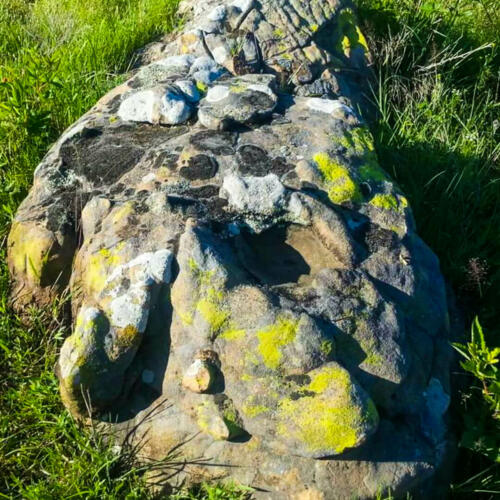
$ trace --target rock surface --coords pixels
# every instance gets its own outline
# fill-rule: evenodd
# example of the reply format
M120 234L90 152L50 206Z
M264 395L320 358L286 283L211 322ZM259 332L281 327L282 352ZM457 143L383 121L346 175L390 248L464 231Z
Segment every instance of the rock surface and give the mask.
M448 316L445 288L436 257L417 235L409 203L392 179L379 167L371 136L363 118L369 55L349 2L334 0L251 0L186 2L180 8L187 18L181 33L143 52L154 56L125 83L108 94L61 137L36 170L33 188L17 213L8 242L14 304L20 309L31 303L47 304L70 285L74 330L61 349L58 370L63 401L73 415L85 417L88 407L118 433L134 430L133 439L143 442L143 452L158 460L178 444L189 465L171 481L231 478L258 489L262 496L272 498L370 498L389 487L396 496L410 491L427 499L446 454L449 381Z

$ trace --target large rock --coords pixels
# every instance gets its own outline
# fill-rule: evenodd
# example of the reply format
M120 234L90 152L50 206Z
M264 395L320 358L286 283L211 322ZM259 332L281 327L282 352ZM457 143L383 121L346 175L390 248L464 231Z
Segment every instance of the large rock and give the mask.
M60 138L36 170L33 188L16 215L8 243L14 305L47 304L70 285L74 330L62 347L58 367L63 402L74 415L109 421L111 429L131 436L151 458L159 459L178 444L189 465L174 480L230 479L255 487L266 497L323 498L367 498L389 488L396 494L430 495L434 477L445 460L448 440L445 416L449 400L448 316L445 289L437 258L418 237L408 200L378 164L372 140L361 113L367 106L364 93L369 76L367 49L349 3L336 0L236 0L231 2L184 1L185 28L168 43L146 52L156 57L98 103Z

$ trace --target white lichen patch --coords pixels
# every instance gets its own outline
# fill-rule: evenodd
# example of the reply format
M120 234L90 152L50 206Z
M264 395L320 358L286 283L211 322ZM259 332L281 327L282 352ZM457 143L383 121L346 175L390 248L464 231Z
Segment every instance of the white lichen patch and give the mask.
M136 285L132 287L124 294L111 301L109 306L110 320L111 325L115 327L121 328L134 327L140 334L145 331L149 314L149 307L150 291L144 287Z
M224 45L220 45L213 49L212 54L215 60L216 61L220 64L224 64L225 61L230 57L230 53L226 46Z
M208 90L206 98L207 102L212 103L218 102L228 97L230 93L229 87L221 85L217 85Z
M107 277L105 291L109 292L110 284L114 285L117 280L129 279L132 285L143 286L151 285L155 282L160 284L163 283L169 284L171 280L171 266L173 258L172 251L165 249L154 252L143 253L126 264L117 266L113 272Z
M123 121L146 122L153 123L155 116L155 112L157 97L153 90L144 90L133 94L122 102L118 111L118 115Z
M242 12L246 12L252 8L254 4L254 0L234 0L230 5L238 9Z
M162 284L171 282L171 267L173 256L171 251L165 249L155 252L149 252L140 255L126 264L118 266L109 276L100 298L103 307L109 315L111 326L121 328L132 327L141 333L146 329L149 312L149 305L151 286L156 283Z
M141 182L146 184L152 182L156 181L156 177L155 173L150 173L142 177Z
M195 57L190 54L185 54L183 55L171 56L160 60L155 62L155 64L163 66L168 68L172 67L181 69L187 72L195 61Z
M276 174L270 174L264 177L243 177L233 174L225 177L224 179L221 196L225 194L230 205L240 211L249 213L266 215L271 214L283 206L285 199L285 189Z
M220 5L216 7L208 14L207 18L209 21L220 22L224 21L227 15L227 9L225 5Z
M179 88L186 98L190 103L196 103L201 99L200 93L198 89L192 80L177 80L175 83L178 88Z
M275 94L270 87L271 86L260 84L252 84L247 87L247 90L252 91L260 92L264 93L268 95L274 99L277 98Z
M307 101L307 105L309 109L327 114L332 114L340 111L349 114L353 114L352 109L338 100L325 99L321 98L309 98Z
M120 106L118 111L118 115L123 121L140 122L145 122L153 124L158 124L173 125L185 122L191 115L193 111L186 98L181 92L177 93L161 87L139 91L132 94L123 101Z

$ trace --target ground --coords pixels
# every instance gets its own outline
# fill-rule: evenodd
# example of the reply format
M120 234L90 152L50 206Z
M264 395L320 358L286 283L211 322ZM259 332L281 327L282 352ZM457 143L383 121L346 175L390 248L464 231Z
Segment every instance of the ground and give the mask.
M9 282L5 262L5 241L14 212L30 186L33 171L52 141L109 89L123 78L135 49L171 29L178 20L174 17L178 0L86 0L3 0L0 6L0 275L0 498L150 498L143 481L144 466L132 465L133 449L118 453L92 430L82 430L61 406L53 367L63 338L68 334L61 319L62 302L46 310L31 310L25 325L8 307ZM499 345L500 259L500 131L499 102L500 20L495 0L358 0L362 27L371 49L379 85L372 98L380 113L371 126L381 165L400 184L414 210L421 235L440 257L443 271L452 289L466 325L477 315L484 328L488 346ZM455 377L459 391L453 414L462 445L451 490L459 498L481 495L492 497L500 492L498 421L473 378L459 372ZM196 491L178 493L176 498L244 498L249 492L236 488L205 485ZM179 457L171 456L165 459L174 467Z

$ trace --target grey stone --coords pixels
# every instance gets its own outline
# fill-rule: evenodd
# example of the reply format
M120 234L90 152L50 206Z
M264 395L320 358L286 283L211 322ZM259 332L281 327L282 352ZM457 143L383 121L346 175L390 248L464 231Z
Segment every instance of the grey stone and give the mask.
M278 99L273 90L274 78L269 75L248 75L241 77L228 79L210 88L205 98L201 101L198 115L201 125L211 129L224 129L235 123L240 124L253 123L270 115L276 107Z
M187 1L180 5L186 24L154 50L156 61L141 68L65 132L36 169L33 188L17 212L7 244L14 303L20 311L34 303L47 304L70 286L73 332L64 342L57 367L63 402L77 418L87 418L87 410L111 432L144 444L141 452L156 461L180 444L187 468L169 481L232 480L257 488L264 498L372 498L379 492L428 498L451 445L446 412L449 404L448 302L437 258L417 235L409 202L394 181L380 167L366 119L370 58L349 2L333 0Z
M192 95L186 96L183 92L177 91L170 87L155 87L150 89L135 92L123 100L118 111L118 115L123 121L141 122L145 122L153 124L159 124L174 125L182 123L189 119L193 110L188 101L192 101L192 99L198 97L191 88Z

